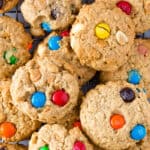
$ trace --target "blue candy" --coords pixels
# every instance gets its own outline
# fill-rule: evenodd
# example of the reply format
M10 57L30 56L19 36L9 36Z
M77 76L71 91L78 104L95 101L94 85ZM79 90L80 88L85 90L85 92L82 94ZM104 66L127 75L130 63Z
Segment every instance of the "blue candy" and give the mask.
M139 84L141 80L141 76L138 70L132 70L128 72L128 82L136 85L137 84Z
M49 49L52 50L58 50L60 47L59 41L60 42L62 38L63 37L57 36L53 36L49 39L48 43Z
M40 108L44 106L46 101L46 98L45 93L38 91L32 94L34 95L31 96L31 100L32 106L36 108Z
M50 33L51 32L51 28L49 24L50 23L44 22L41 24L42 29L47 32Z
M144 138L146 135L147 134L146 131L145 127L142 125L139 124L135 126L130 133L131 138L134 140L140 140L144 139Z

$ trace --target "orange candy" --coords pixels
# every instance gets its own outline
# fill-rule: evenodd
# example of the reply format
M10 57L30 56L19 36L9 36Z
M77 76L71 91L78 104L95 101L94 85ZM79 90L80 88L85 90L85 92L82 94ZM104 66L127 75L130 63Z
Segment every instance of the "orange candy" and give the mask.
M27 47L28 50L31 50L32 48L32 43L29 43Z
M119 114L115 114L111 116L110 123L113 129L119 129L123 127L125 123L125 120L123 116Z
M1 124L0 125L0 136L6 138L10 138L15 135L16 131L16 128L14 124L9 122L5 122Z

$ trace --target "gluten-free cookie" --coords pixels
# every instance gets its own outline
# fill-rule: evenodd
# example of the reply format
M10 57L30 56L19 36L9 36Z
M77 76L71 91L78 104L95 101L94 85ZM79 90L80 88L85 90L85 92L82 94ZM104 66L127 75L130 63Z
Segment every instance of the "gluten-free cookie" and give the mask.
M72 24L81 6L81 0L59 0L25 0L22 5L21 8L21 10L26 21L30 24L31 24L32 29L31 30L32 34L36 36L43 35L44 33L44 31L49 32L51 32L51 30L62 29L67 27Z
M53 124L55 125L45 125L37 132L33 133L33 134L29 143L29 150L50 150L94 150L93 147L86 137L83 134L78 127L73 128L69 130L68 130L62 126L58 124Z
M38 120L42 122L53 123L60 121L62 119L74 109L78 102L79 88L78 82L76 77L75 77L67 71L60 67L59 67L48 58L47 57L41 58L40 57L37 59L33 59L30 61L24 66L19 68L15 73L12 79L11 89L11 93L13 100L14 105L34 120Z
M24 64L29 60L31 56L29 51L31 47L32 41L32 40L31 36L27 33L26 33L24 28L22 24L11 18L6 16L1 16L0 19L0 59L0 67L1 69L0 74L0 78L11 77L17 68Z
M135 25L135 31L138 33L142 33L149 29L150 29L150 1L148 0L101 0L105 2L105 5L109 7L109 8L113 8L117 7L121 9L125 14L131 17Z
M17 144L0 144L0 150L27 150L28 148L24 146Z
M17 5L17 4L19 0L0 0L0 13L4 13L10 10Z
M128 57L129 54L130 56L130 49L133 43L135 34L134 31L134 25L130 17L125 14L118 8L112 9L108 9L102 2L98 1L97 2L90 5L86 5L81 8L76 20L72 27L71 32L71 45L73 49L77 55L81 63L97 70L109 71L113 71L116 70L127 61Z
M12 103L12 98L10 94L10 90L11 80L7 79L8 80L1 80L0 83L0 138L4 141L12 141L14 142L23 140L28 138L31 136L32 132L36 131L40 126L40 124L38 121L34 121L30 119L27 115L25 115L15 107Z
M142 90L141 88L123 81L119 81L117 82L109 82L104 85L99 85L94 89L88 92L86 96L83 98L83 102L81 106L80 117L82 128L91 140L97 145L101 148L109 150L122 150L132 148L136 146L142 146L142 143L149 138L148 134L150 127L150 119L149 121L150 113L150 106L147 100L146 95L144 91L139 93L136 88Z
M71 48L70 46L70 42L69 31L64 31L60 33L53 32L42 42L39 45L35 53L34 57L38 57L44 58L45 57L49 57L49 59L54 61L58 66L63 68L68 71L72 74L76 76L78 78L79 84L80 86L87 82L88 81L94 76L96 71L84 65L82 65L74 52ZM35 58L37 59L39 58Z
M147 94L149 99L150 97L150 80L149 76L150 68L150 40L136 39L135 42L130 51L132 51L132 55L131 55L126 63L116 71L114 72L101 72L100 75L100 81L103 82L111 81L124 80L136 85L141 85L145 88L143 89ZM141 92L140 90L139 92Z

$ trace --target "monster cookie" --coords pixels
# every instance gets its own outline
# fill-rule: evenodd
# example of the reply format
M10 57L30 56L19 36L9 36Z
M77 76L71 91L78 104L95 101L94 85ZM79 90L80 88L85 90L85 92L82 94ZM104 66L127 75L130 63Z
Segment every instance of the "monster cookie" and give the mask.
M29 137L32 133L34 131L40 127L40 123L37 121L32 121L29 117L25 115L14 107L12 103L12 99L10 95L10 87L11 81L9 80L1 80L0 83L0 138L4 140L5 141L18 141L23 140Z
M75 75L78 79L80 85L82 85L86 82L90 80L95 74L95 71L92 69L88 67L81 65L77 57L73 51L70 46L70 42L69 33L68 31L64 31L59 34L54 32L52 33L40 44L39 45L36 52L35 53L35 57L42 57L44 58L45 56L54 61L59 67L63 67L64 69L69 71L70 73Z
M148 96L149 99L150 97L150 80L149 76L150 68L150 40L147 40L137 39L131 49L132 53L132 54L126 63L126 64L119 68L119 70L115 72L101 72L100 76L100 80L103 82L110 81L124 80L128 81L128 82L136 85L140 84L144 86L146 88L144 89Z
M88 5L83 6L74 24L73 25L71 32L71 45L73 49L77 55L80 60L81 63L89 66L92 67L97 70L113 71L117 69L119 67L124 64L128 57L131 46L133 44L134 36L134 25L131 19L119 9L118 8L114 9L107 9L104 4L99 1L99 2Z
M124 81L119 81L117 82L110 82L105 85L99 85L94 89L92 90L84 97L80 112L80 117L82 128L93 142L100 147L109 150L123 150L137 146L140 146L148 137L147 133L150 128L150 119L149 121L150 113L150 106L147 100L145 92L138 92L135 85L130 84ZM140 87L138 87L141 91Z
M0 55L0 67L1 69L0 74L0 78L9 77L11 76L18 67L24 64L28 61L31 56L30 57L29 49L31 46L32 40L29 34L25 32L25 31L22 24L9 17L3 16L4 17L0 17L0 50L1 48Z
M0 144L0 150L27 150L27 147L21 145L15 144Z
M37 36L45 34L44 33L44 31L49 32L51 32L51 30L62 29L70 25L71 25L74 20L76 15L77 15L79 10L81 6L81 0L62 0L64 1L58 0L60 1L52 0L25 0L22 5L21 8L23 15L26 21L31 24L32 28L31 30L32 34Z
M41 121L42 122L54 123L62 119L68 114L72 111L72 110L77 104L78 96L79 92L79 88L77 80L75 77L52 62L49 58L46 57L42 58L34 59L27 63L26 66L20 67L15 73L12 80L11 88L11 92L13 100L13 102L16 106L19 109L32 118L32 119Z
M14 7L15 7L19 0L0 0L0 13L3 13L9 10L10 10Z
M119 8L126 14L130 16L132 18L135 25L135 31L139 33L140 32L142 33L149 29L150 29L150 1L148 0L101 0L105 2L106 6L108 6L110 8L118 7Z
M90 144L88 140L83 134L80 130L80 129L75 127L75 128L68 130L62 126L57 124L53 124L55 125L46 125L41 128L38 132L33 133L32 137L29 143L29 150L93 150L93 146Z

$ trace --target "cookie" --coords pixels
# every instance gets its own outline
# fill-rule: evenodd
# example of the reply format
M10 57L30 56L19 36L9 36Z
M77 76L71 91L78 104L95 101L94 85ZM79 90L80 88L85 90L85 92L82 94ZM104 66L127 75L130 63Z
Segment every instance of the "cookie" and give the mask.
M150 122L149 118L150 110L150 106L147 100L146 94L143 92L139 93L136 88L137 86L128 83L124 81L120 81L116 82L109 82L105 85L99 85L94 89L89 92L83 99L83 104L82 102L80 113L80 117L82 128L92 141L97 145L102 148L109 150L122 150L135 147L140 143L147 139L147 133L150 128ZM140 87L138 87L141 91Z
M45 125L37 132L33 134L31 139L29 143L29 150L33 150L44 149L44 148L47 150L75 150L79 149L86 150L93 150L93 147L88 140L83 134L80 130L80 129L76 127L72 129L68 130L62 126L57 124L53 124L55 125Z
M15 73L12 79L11 89L11 93L15 106L33 119L41 121L41 122L54 123L62 119L63 118L72 111L72 109L76 106L78 101L79 87L77 79L72 75L68 72L62 68L59 67L55 64L49 59L49 58L45 57L43 58L33 59L24 66L19 68Z
M70 45L70 40L69 33L68 31L64 31L59 34L55 32L52 33L42 42L39 45L35 53L34 57L49 57L49 59L54 61L58 66L63 68L71 73L77 77L79 82L79 85L82 85L91 79L95 74L95 70L92 69L88 67L81 65L81 64L74 52L71 48Z
M101 72L100 77L100 81L102 82L111 81L124 80L128 81L128 82L136 85L141 84L146 89L142 89L147 93L149 99L150 97L150 80L149 76L150 66L150 40L148 40L136 39L135 42L130 51L132 51L132 55L131 55L126 63L116 71L114 72Z
M21 8L22 13L26 21L30 24L32 28L31 30L32 34L36 36L43 35L45 30L48 33L52 31L50 30L62 29L67 27L72 24L81 6L81 0L65 0L61 1L49 0L25 0L22 5Z
M2 16L1 18L0 16L0 47L1 51L0 52L0 66L1 70L0 73L0 79L2 78L11 77L17 68L24 64L30 59L31 55L29 52L29 48L31 47L32 40L30 35L27 33L26 33L22 24L11 18L6 16Z
M24 146L16 144L0 144L0 150L27 150L28 148Z
M10 10L17 5L17 4L19 0L0 0L0 13L4 13Z
M80 12L74 24L73 25L71 32L71 45L73 49L77 55L81 63L97 70L113 71L115 70L125 63L128 57L131 46L133 44L135 32L134 34L134 25L130 17L129 17L125 14L119 9L118 8L114 9L107 9L104 4L99 1L99 2L89 5L84 6L80 11Z
M145 31L150 29L150 1L148 0L110 0L112 1L108 0L101 0L104 1L106 5L110 8L114 8L117 7L121 9L125 14L131 17L135 25L135 30L137 33L141 33L145 32Z
M11 80L7 79L8 80L1 80L0 83L0 138L7 142L8 141L18 141L26 139L36 130L40 127L40 123L38 121L34 121L29 118L29 117L25 115L15 107L12 103L12 98L10 94L10 88Z

